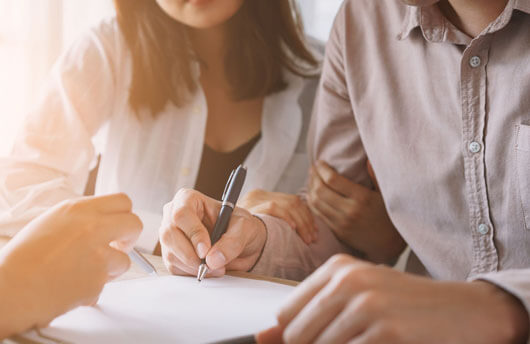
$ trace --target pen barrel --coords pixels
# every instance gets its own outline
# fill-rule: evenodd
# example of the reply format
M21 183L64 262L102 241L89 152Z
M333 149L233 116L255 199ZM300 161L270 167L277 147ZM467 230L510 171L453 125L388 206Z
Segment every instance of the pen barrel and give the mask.
M222 207L218 217L214 226L213 232L211 236L211 242L212 246L217 242L226 231L232 214L233 210L230 206L224 205Z

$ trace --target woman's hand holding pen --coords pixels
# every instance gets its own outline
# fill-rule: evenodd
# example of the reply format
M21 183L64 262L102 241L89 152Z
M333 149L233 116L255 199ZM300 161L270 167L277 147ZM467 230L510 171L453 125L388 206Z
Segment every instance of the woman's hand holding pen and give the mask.
M202 258L206 258L206 262L209 268L209 276L223 276L226 270L248 271L255 263L259 257L266 241L266 229L263 223L244 209L236 207L232 214L228 229L218 242L212 248L210 238L210 232L213 228L221 207L221 202L208 197L194 190L186 189L180 189L172 201L164 206L162 225L160 229L160 239L163 260L166 266L171 273L179 275L196 275Z
M126 271L130 265L130 261L125 251L130 250L141 232L142 224L138 217L131 212L132 204L128 197L122 194L83 198L60 203L25 226L2 250L0 256L0 293L11 297L4 298L0 306L0 313L8 315L0 325L0 339L35 326L43 326L57 316L80 305L90 305L95 303L105 283Z

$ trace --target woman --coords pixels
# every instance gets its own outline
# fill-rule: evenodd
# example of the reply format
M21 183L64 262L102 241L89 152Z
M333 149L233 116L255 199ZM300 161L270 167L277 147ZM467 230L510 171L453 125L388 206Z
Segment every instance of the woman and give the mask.
M82 195L90 169L96 165L98 152L101 156L95 190L97 195L123 191L130 196L145 228L137 244L145 251L152 252L157 243L163 205L171 200L177 190L184 187L195 188L219 199L230 170L244 162L250 171L242 194L254 189L268 190L248 195L245 202L252 205L275 204L269 210L271 214L282 217L297 229L307 243L314 240L312 217L308 209L292 195L303 185L309 165L305 149L305 140L316 83L318 49L306 46L293 4L288 0L133 0L115 0L117 17L104 22L76 43L56 64L45 93L37 107L28 117L11 156L0 173L0 205L10 212L0 220L0 233L11 235L22 225L59 201Z
M84 198L73 201L62 202L28 224L4 247L0 249L0 294L2 298L0 305L0 340L36 326L43 327L57 316L78 306L94 304L105 283L119 276L128 269L130 262L125 252L132 247L140 232L142 224L136 216L131 213L131 202L123 193L109 196Z

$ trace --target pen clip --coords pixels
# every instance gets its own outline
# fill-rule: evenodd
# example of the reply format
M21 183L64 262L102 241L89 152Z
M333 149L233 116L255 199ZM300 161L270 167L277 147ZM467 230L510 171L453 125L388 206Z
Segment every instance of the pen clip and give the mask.
M226 194L229 188L232 183L232 180L235 174L235 170L232 170L232 171L228 180L225 186L225 188L223 192L221 200L223 201L227 200L225 199L227 195Z

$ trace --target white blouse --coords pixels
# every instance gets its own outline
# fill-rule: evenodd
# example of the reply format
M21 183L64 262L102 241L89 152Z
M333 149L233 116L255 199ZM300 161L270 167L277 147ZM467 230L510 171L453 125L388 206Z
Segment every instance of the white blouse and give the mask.
M95 191L96 195L124 192L132 199L134 210L144 223L144 230L137 244L140 249L151 253L157 243L163 205L171 200L179 188L194 188L201 159L207 119L207 106L204 94L200 88L186 107L177 107L171 104L155 117L146 112L137 116L127 102L132 75L132 59L116 20L112 18L103 22L75 44L56 63L40 101L27 118L9 158L0 159L0 235L12 236L26 223L59 201L81 196L85 188L89 172L97 164L97 155L101 155ZM304 78L285 72L285 76L288 86L284 91L270 95L265 99L262 120L262 137L247 157L248 177L242 194L256 188L295 194L305 182L309 165L305 142L314 95L318 82L318 78ZM319 59L321 50L316 45L312 49ZM197 67L195 75L197 81L200 72Z

